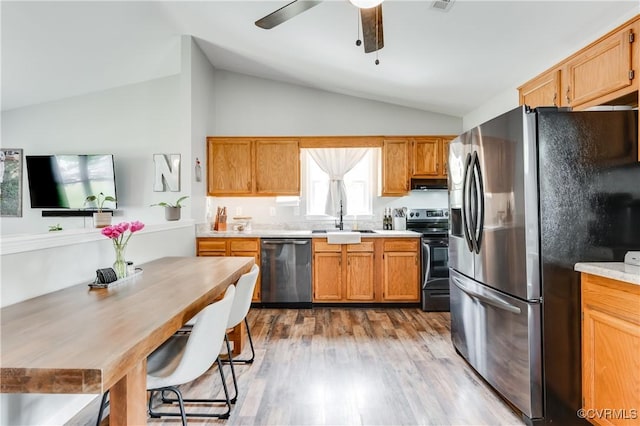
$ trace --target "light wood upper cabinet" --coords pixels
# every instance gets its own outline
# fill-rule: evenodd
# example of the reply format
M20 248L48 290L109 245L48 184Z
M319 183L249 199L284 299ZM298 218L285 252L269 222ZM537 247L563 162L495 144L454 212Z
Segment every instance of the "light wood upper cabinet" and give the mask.
M297 140L257 140L255 143L255 154L256 162L255 171L256 193L260 195L299 195L300 191L300 162L299 145Z
M233 140L221 139L211 140L208 141L208 188L209 195L248 195L253 192L252 175L252 144L250 140Z
M432 137L420 137L412 139L412 177L417 178L447 178L448 151L449 143L455 137L451 136L434 136Z
M382 187L381 196L400 196L408 194L409 190L409 179L410 175L409 164L409 154L410 144L409 139L397 138L399 139L384 139L382 147Z
M640 416L637 412L640 402L640 286L582 273L582 378L583 408L592 413L602 412L606 409L630 416L636 409L636 417L624 419L620 415L598 416L589 419L591 423L599 425L640 425Z
M561 72L559 68L546 72L526 83L519 88L519 97L521 105L527 105L533 108L541 106L560 106L561 99L560 95L561 89Z
M413 153L412 157L413 161L412 175L418 177L436 177L441 175L442 169L441 159L442 139L437 137L427 137L423 138L416 138L412 141Z
M442 165L443 163L442 173L444 177L448 176L448 167L449 149L450 143L454 138L455 137L451 137L449 138L444 138L442 142Z
M605 96L611 93L627 88L637 90L632 85L635 72L632 67L632 45L635 35L631 27L627 27L597 42L568 61L565 66L566 71L563 75L565 80L563 85L565 100L565 104L575 107Z
M300 195L300 165L299 142L295 139L261 139L257 140L246 138L219 138L209 137L208 142L208 195L217 196L257 196Z

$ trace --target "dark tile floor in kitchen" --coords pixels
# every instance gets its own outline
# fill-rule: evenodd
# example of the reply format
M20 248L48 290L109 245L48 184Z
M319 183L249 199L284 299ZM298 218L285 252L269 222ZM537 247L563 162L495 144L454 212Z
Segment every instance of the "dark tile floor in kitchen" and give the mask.
M523 425L521 421L456 353L450 343L449 313L426 313L416 309L315 308L304 310L282 309L252 309L249 316L256 348L256 361L251 365L239 365L237 369L240 390L238 400L228 420L189 418L189 424L266 425L500 425ZM219 375L215 367L196 382L181 387L185 397L208 397L222 394ZM179 425L179 418L149 419L148 425Z

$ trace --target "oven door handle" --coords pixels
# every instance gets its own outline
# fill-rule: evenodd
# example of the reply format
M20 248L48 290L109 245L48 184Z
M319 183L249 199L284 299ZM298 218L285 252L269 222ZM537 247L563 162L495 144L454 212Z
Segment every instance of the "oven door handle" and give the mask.
M422 288L424 289L426 285L429 280L431 267L431 253L429 244L423 242L422 245L423 268L425 268L425 272L423 278L423 284Z

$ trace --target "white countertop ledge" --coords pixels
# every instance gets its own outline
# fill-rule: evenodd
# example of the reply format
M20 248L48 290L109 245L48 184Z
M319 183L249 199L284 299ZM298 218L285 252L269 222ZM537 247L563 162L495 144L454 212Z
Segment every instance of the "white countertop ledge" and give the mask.
M1 254L4 255L38 250L96 241L106 239L101 233L101 229L95 228L84 228L80 229L74 229L38 234L24 234L8 235L0 237ZM175 221L153 224L145 224L144 228L137 232L144 233L158 232L188 227L194 228L194 219L187 219L185 220Z
M577 271L591 274L626 282L631 284L640 285L640 267L626 264L621 262L585 262L583 263L577 263L574 268Z

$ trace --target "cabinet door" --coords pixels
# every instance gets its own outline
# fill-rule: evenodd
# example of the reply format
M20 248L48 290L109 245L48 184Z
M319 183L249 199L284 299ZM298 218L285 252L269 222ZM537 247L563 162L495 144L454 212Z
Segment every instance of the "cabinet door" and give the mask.
M260 195L300 195L300 161L299 144L297 140L258 140L255 142L256 162L256 193Z
M443 165L442 168L442 173L443 177L447 177L448 175L448 163L449 147L450 143L453 138L446 138L442 140L442 160L441 164Z
M229 140L210 138L208 141L208 195L248 195L252 193L252 146L250 140Z
M560 70L556 69L542 74L526 83L519 88L519 95L520 105L526 105L532 108L543 106L560 106L560 94L561 87Z
M202 238L197 240L197 256L226 256L227 250L227 240L218 238Z
M441 138L417 138L413 140L413 177L436 177L441 175L442 171L441 156L441 145L442 143Z
M413 252L385 252L383 258L384 266L383 271L383 300L390 301L419 301L419 294L418 271L419 266L417 253Z
M342 299L342 252L316 252L314 255L313 265L314 275L314 301L336 301Z
M586 410L618 410L628 416L640 406L640 324L640 290L638 286L583 273L582 283L583 325L582 331L583 405ZM638 419L634 420L604 416L589 420L596 425L639 424Z
M259 239L255 238L231 238L229 241L230 255L240 257L253 257L256 265L260 266L260 248ZM260 281L261 276L259 273L252 299L255 302L260 302L261 298L260 287L261 289Z
M566 65L566 83L564 87L567 105L574 107L606 95L623 88L631 88L632 83L631 46L633 34L631 30L627 28L600 41L571 60Z
M382 159L382 196L397 196L406 195L409 191L409 143L408 139L385 139L383 142Z
M374 300L374 252L355 252L353 253L347 253L346 295L346 299L350 301L358 300L359 301L370 301Z

